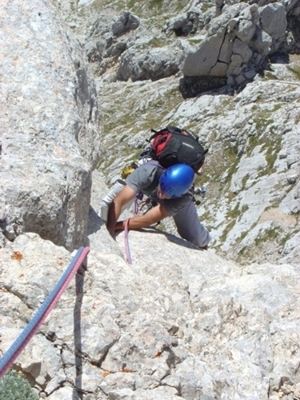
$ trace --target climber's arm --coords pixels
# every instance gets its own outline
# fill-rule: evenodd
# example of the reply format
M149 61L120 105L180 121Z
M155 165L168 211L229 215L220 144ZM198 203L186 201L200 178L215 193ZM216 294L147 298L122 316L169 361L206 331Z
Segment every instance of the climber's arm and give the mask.
M115 233L116 227L116 223L121 213L121 208L135 197L136 193L130 186L126 185L118 194L112 202L109 207L107 221L107 229L112 237Z
M136 230L142 228L147 227L160 221L168 216L170 214L168 214L164 205L158 205L149 210L146 214L139 216L135 216L129 219L128 228L131 230ZM124 230L126 221L120 221L116 223L115 228L116 231L120 231Z

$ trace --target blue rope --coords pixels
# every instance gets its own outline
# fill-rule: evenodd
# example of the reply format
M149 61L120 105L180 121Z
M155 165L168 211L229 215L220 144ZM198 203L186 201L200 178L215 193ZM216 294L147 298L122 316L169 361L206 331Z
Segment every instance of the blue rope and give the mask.
M10 361L26 340L33 330L39 323L42 319L63 286L65 282L68 278L73 269L81 255L85 249L84 247L80 247L77 252L70 264L53 289L44 301L40 308L9 349L0 360L0 378L5 372L5 368Z

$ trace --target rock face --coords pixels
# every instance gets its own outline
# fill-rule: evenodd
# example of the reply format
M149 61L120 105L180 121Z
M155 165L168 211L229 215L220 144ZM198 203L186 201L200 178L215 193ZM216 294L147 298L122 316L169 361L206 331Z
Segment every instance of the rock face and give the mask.
M264 68L268 65L269 57L280 50L297 50L299 13L297 4L292 1L286 2L226 2L222 1L215 3L220 12L213 13L211 8L205 10L203 5L196 1L186 13L178 15L168 20L163 27L159 35L151 29L133 13L126 11L122 16L113 18L110 14L108 19L102 16L95 21L86 44L87 51L95 73L101 75L111 67L117 65L117 71L113 79L128 80L160 79L173 75L182 70L185 78L182 88L183 95L187 97L228 84L236 88L244 87L246 83L250 81ZM186 40L179 57L173 50L177 49L173 42L169 47L171 34L183 38L189 37L193 40ZM208 87L204 80L209 80L215 82Z
M187 13L178 15L176 2L134 2L130 11L120 11L115 3L99 10L99 2L89 0L54 2L75 33L80 31L81 45L67 30L52 7L40 0L27 3L4 0L0 7L1 29L1 108L0 223L2 234L0 238L0 355L4 353L21 332L65 270L78 246L89 243L88 269L81 270L13 366L24 373L42 400L169 400L228 399L289 400L300 398L299 355L299 281L300 275L299 204L299 120L299 60L296 54L276 54L282 43L282 4L263 0L255 4L234 1L210 3L194 1ZM123 232L112 240L97 213L101 199L107 190L105 183L118 176L123 167L137 158L152 128L160 128L168 123L195 130L209 151L202 175L197 178L197 184L205 184L208 193L199 206L199 218L211 229L214 239L208 252L201 251L169 233L176 232L170 221L164 221L168 234L151 229L128 233L132 264L126 263ZM234 93L231 85L184 100L179 91L183 58L212 39L210 45L218 44L220 34L225 40L216 59L211 47L207 46L208 61L227 60L234 70L243 64L242 59L261 61L273 51L274 58L263 76L253 75L243 91ZM284 2L288 31L286 49L297 51L299 43L299 1ZM94 86L84 56L92 66L100 99L102 131L98 130L98 110ZM229 257L243 260L243 265L228 261ZM147 9L147 21L139 15ZM100 144L106 150L101 159ZM216 5L220 15L215 19Z
M97 99L94 83L89 74L85 63L80 44L66 32L65 28L52 9L42 1L37 0L27 4L21 1L5 1L1 3L1 69L2 79L0 99L1 147L0 186L1 186L0 219L1 229L6 239L13 240L21 231L38 232L43 238L48 239L71 250L84 242L86 237L87 219L90 199L91 171L99 161L100 151Z
M299 114L297 104L300 98L299 81L286 74L285 79L257 79L246 87L242 92L236 95L232 103L228 95L214 95L206 94L195 99L187 100L177 108L173 118L185 126L192 120L198 119L197 128L202 141L210 150L203 171L203 177L200 182L207 186L207 196L199 208L200 219L211 226L216 246L228 256L250 260L265 261L276 258L280 262L286 262L287 252L282 258L284 246L286 252L290 248L288 244L299 231L298 217L300 204L299 199L299 175L300 171L299 158L300 150L298 141L299 135ZM293 249L294 258L292 262L296 265L300 264L300 248L298 244L298 250ZM280 67L275 65L273 71L279 75Z
M44 398L64 400L72 398L85 400L126 399L194 400L200 398L225 398L262 399L297 398L300 394L298 367L299 329L300 317L297 301L299 294L299 269L289 265L255 264L242 267L218 257L210 251L202 252L176 237L153 231L130 232L129 236L132 264L128 264L116 253L123 250L123 233L118 236L116 244L103 227L94 232L99 242L105 240L109 243L110 255L90 249L87 271L76 276L56 307L16 361L14 366L23 371ZM42 240L35 234L23 234L7 247L0 250L1 291L0 295L1 315L1 352L5 351L22 330L33 313L55 284L71 259L71 255L63 248Z
M277 51L285 43L286 21L286 12L284 6L278 3L270 4L260 7L255 4L250 6L245 3L240 3L233 6L225 7L221 15L211 21L207 27L207 35L197 50L192 50L188 53L182 70L184 75L189 77L194 76L211 76L228 77L227 82L234 86L238 86L244 81L252 80L255 75L265 64L268 56Z

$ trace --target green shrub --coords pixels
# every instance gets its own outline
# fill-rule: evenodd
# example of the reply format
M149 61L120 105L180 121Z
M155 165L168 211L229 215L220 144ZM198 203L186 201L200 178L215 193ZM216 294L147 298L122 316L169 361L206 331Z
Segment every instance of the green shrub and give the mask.
M38 398L33 391L30 385L27 380L14 370L11 370L3 376L0 380L0 400L37 400Z
M282 235L282 228L278 227L274 227L266 230L256 237L254 241L256 246L258 246L261 244L266 242L267 241L273 241Z
M163 0L152 0L150 1L149 2L149 7L150 9L156 7L157 7L161 8L163 4Z

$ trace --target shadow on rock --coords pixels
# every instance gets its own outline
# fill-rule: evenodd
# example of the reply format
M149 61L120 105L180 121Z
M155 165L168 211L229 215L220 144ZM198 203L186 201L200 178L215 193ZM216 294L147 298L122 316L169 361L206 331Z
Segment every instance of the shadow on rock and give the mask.
M227 77L199 76L192 77L184 76L180 81L180 92L184 98L192 98L209 91L216 90L225 87L227 83Z
M181 238L176 236L160 230L156 228L144 228L139 230L142 232L152 233L164 235L169 241L176 244L190 249L201 250L203 250L193 244Z
M98 231L105 224L104 220L99 217L95 210L91 207L90 206L89 213L88 226L87 230L87 234L88 236Z

